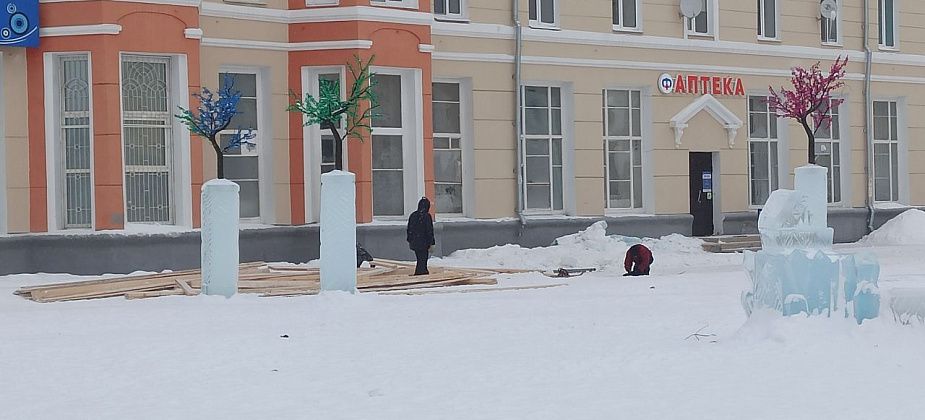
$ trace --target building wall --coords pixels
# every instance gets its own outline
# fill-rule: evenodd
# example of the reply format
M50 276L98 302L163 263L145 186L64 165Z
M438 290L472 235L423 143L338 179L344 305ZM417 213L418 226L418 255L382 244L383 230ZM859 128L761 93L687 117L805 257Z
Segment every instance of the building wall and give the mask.
M0 175L4 182L0 182L0 187L5 189L2 195L6 205L0 212L6 219L0 223L0 232L6 231L12 233L27 232L29 228L29 161L23 157L28 156L28 133L27 129L28 111L22 104L27 95L26 70L26 55L22 49L10 48L0 48L0 74L3 78L0 90L0 110L3 114L0 118L0 144L0 151L3 155L0 169L6 173Z
M810 65L821 60L824 67L840 54L850 54L845 85L837 94L847 100L843 107L842 146L851 148L843 165L848 186L836 207L863 207L867 196L863 45L861 1L843 5L841 13L841 46L821 46L817 4L785 0L779 2L779 41L758 41L755 25L757 14L754 3L721 1L716 37L685 37L677 4L642 0L642 33L623 33L612 29L610 1L590 0L578 2L559 1L559 30L534 29L529 26L526 1L521 2L520 18L524 28L522 79L526 85L536 81L562 83L572 86L573 125L575 215L599 215L605 212L601 92L612 87L635 88L648 93L649 101L642 114L649 116L644 141L652 151L650 173L646 177L646 206L634 212L661 214L688 213L688 153L696 150L719 153L719 194L722 213L754 211L749 194L748 111L746 97L718 97L719 101L743 122L730 148L724 128L705 111L691 120L677 148L670 119L698 96L660 93L655 82L662 72L741 77L748 94L766 94L768 86L789 86L789 67ZM469 0L469 24L434 23L434 77L471 77L474 115L475 218L490 218L516 215L516 149L514 125L514 40L510 4L481 0ZM919 113L925 96L925 79L920 77L922 46L913 19L925 12L925 4L899 2L898 52L877 47L877 3L872 1L870 42L875 51L872 90L874 98L899 98L903 142L909 153L901 153L910 163L921 160L922 123L907 117ZM802 128L792 120L779 121L781 152L780 187L791 187L793 168L806 164L806 140ZM902 205L923 205L925 198L920 165L900 163L909 170L900 176L909 193L900 195Z
M511 2L464 0L465 21L447 22L431 17L431 1L419 0L416 8L383 7L366 0L340 0L337 5L309 6L306 0L275 0L238 2L170 0L121 1L91 0L41 3L44 32L40 48L2 50L4 164L7 232L40 232L60 229L54 213L61 204L55 185L49 126L49 61L58 53L87 52L91 60L93 116L93 230L125 228L125 199L119 55L127 52L171 55L184 61L189 92L218 85L223 68L258 70L266 87L260 106L267 122L261 129L261 220L264 224L313 224L318 179L310 174L313 145L300 115L285 111L293 93L304 97L303 69L346 66L354 57L373 58L377 68L410 70L414 76L415 139L421 155L404 167L416 177L415 193L435 197L431 82L451 80L462 81L466 153L465 217L487 219L518 216L518 187L514 37ZM529 27L528 0L520 1L519 17L524 26L522 78L524 84L551 84L562 88L565 138L565 189L563 210L555 216L687 215L690 210L688 157L691 152L714 152L718 209L723 214L754 214L759 206L751 204L747 98L743 96L715 95L719 105L744 124L730 141L722 122L705 110L691 117L678 144L671 120L701 96L659 93L656 80L663 73L742 78L748 95L763 95L769 86L789 86L789 68L822 61L825 66L842 53L850 57L845 85L837 94L842 98L843 200L832 207L865 207L867 194L862 8L860 0L843 1L839 18L840 40L833 45L821 44L817 3L793 0L778 0L778 40L763 40L757 36L755 3L723 0L710 10L719 15L713 36L685 35L676 1L640 0L642 24L638 31L614 30L610 0L559 0L558 27L553 30ZM925 124L915 117L925 107L925 41L921 40L925 2L898 2L897 48L878 47L877 2L871 2L869 42L874 50L872 97L899 101L901 205L925 205L925 147L919 139L925 132ZM635 89L642 92L643 160L643 200L640 209L607 209L602 99L604 89ZM214 176L216 163L210 146L178 130L174 138L183 149L184 188L176 198L184 213L175 220L182 228L199 226L199 186ZM357 174L358 221L373 222L372 142L368 133L363 140L346 142L347 168ZM807 151L802 129L792 121L780 121L780 187L791 187L793 168L805 164ZM27 98L27 106L9 106L15 97ZM414 209L405 196L405 213ZM174 95L186 98L183 88Z

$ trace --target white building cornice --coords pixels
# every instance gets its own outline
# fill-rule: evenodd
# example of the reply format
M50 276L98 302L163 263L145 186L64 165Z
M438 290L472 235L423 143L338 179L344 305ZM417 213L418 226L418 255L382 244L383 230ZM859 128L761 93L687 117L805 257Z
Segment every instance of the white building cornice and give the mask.
M46 27L40 28L40 37L67 36L94 35L118 35L122 30L122 26L117 24L97 24L95 25L76 25L68 26Z
M200 14L204 16L288 24L351 21L368 21L429 26L433 21L432 15L428 13L384 7L360 6L318 8L291 10L271 9L210 2L202 2Z
M294 43L284 42L262 41L229 39L205 37L201 39L201 46L206 47L217 47L247 49L253 49L290 52L301 51L335 50L346 49L370 49L373 41L367 40L322 41L316 42L300 42Z

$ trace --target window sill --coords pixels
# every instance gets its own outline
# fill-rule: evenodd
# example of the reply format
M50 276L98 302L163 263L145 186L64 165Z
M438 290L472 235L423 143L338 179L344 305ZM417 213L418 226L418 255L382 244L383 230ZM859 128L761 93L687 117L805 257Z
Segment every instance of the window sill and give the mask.
M614 25L612 28L613 32L621 33L642 34L643 32L642 28L623 27Z
M770 38L759 36L758 35L757 40L757 41L761 43L770 43L781 44L783 41L779 38Z
M224 0L224 3L235 5L254 6L266 6L269 4L265 1L261 0Z
M654 215L645 212L642 208L625 209L621 209L615 208L613 209L609 208L604 210L604 217L650 217Z
M559 26L555 25L542 24L535 22L530 22L528 26L532 29L546 30L555 31L560 31L561 29Z
M324 7L339 6L339 0L332 0L334 1L329 0L325 2L319 2L318 0L312 1L314 0L306 0L306 7L314 8L315 7Z
M715 36L711 33L707 33L707 34L704 33L688 32L687 35L689 38L706 39L711 40L715 40Z
M458 17L439 15L434 15L434 20L440 22L455 23L466 24L470 23L470 19L463 17Z
M375 7L391 8L404 9L409 9L416 10L420 7L416 2L409 4L392 4L382 3L370 1L370 6Z
M838 48L842 48L844 47L842 43L836 43L826 42L822 42L821 45L823 47Z
M899 52L899 48L895 46L878 45L878 49L879 51L890 52Z
M894 210L911 209L915 207L904 204L897 202L890 202L882 201L880 202L875 202L873 207L878 210Z

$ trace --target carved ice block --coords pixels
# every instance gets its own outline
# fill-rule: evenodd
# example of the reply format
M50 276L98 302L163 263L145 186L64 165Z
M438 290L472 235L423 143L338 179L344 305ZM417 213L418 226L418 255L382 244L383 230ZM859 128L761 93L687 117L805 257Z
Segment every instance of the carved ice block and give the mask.
M796 168L794 186L796 191L806 194L807 198L806 202L807 206L808 218L807 222L811 227L818 228L827 228L827 211L828 207L827 200L828 187L827 176L827 168L816 165L809 165Z
M236 183L223 179L214 179L203 185L201 194L202 210L201 249L202 293L208 295L222 295L230 298L237 292L239 261L239 187Z
M356 222L355 199L355 174L343 171L333 171L322 175L320 222L321 245L320 249L321 261L320 270L322 291L345 291L353 293L356 291Z

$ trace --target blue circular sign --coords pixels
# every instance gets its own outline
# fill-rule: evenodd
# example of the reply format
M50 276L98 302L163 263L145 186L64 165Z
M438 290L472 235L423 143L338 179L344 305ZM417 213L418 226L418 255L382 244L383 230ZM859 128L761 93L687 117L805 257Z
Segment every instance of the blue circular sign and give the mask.
M19 35L23 34L27 31L29 27L29 23L28 19L25 14L20 13L16 13L11 16L10 21L10 29L15 33Z
M674 92L675 88L675 79L669 74L665 73L660 75L658 79L658 86L660 90L663 94L669 94Z

